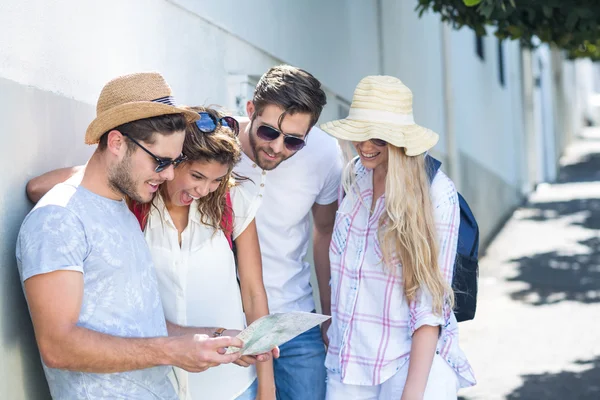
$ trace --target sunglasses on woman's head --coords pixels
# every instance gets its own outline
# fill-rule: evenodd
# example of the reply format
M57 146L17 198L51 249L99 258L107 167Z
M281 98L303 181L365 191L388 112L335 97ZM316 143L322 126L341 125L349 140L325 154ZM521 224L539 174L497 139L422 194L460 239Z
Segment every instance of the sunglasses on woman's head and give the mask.
M155 168L155 172L160 173L171 165L175 168L182 162L186 160L186 156L182 154L178 157L176 159L159 157L155 155L138 142L132 138L127 134L121 132L123 136L127 137L131 141L152 157L157 163L157 167Z
M279 131L269 126L265 125L260 125L257 129L256 134L258 137L266 141L272 141L276 139L282 134L284 138L284 144L288 150L293 151L297 151L303 148L306 144L305 140L295 136L286 134Z
M199 112L200 119L195 122L199 130L204 133L212 133L217 129L219 125L231 129L236 136L239 134L239 125L236 119L230 116L226 116L218 119L210 113L206 112Z

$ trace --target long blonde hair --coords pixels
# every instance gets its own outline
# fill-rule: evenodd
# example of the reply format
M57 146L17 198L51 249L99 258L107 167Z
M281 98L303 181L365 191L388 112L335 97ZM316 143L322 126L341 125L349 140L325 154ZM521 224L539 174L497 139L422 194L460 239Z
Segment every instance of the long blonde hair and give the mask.
M383 264L392 273L398 273L397 267L401 262L404 291L406 298L410 301L416 300L418 289L427 290L432 297L434 314L442 315L444 303L454 304L454 296L451 288L444 278L438 264L438 242L429 187L430 183L427 174L424 156L407 156L404 149L388 144L388 166L385 181L385 211L379 220L378 239L383 255ZM360 196L354 185L354 162L349 162L344 175L343 183L346 193Z

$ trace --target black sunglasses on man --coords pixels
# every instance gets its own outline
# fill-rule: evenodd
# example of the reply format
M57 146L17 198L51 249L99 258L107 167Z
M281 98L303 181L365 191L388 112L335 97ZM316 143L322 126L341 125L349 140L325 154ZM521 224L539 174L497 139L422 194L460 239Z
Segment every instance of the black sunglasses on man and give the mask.
M152 157L157 163L157 167L155 168L155 172L160 173L171 165L175 168L182 162L186 160L186 155L182 154L178 157L176 159L159 157L151 152L138 142L132 138L128 134L120 132L126 137L139 147Z

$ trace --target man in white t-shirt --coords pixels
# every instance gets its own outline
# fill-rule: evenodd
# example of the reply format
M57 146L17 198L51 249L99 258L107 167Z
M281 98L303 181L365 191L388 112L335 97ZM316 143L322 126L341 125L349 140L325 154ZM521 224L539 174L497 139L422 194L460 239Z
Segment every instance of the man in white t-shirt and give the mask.
M342 157L336 140L314 127L326 102L326 98L319 81L306 71L290 66L278 66L270 69L258 82L253 98L246 106L250 120L240 134L244 155L234 171L254 181L255 194L263 200L255 216L262 254L264 284L267 292L270 312L314 311L315 307L310 279L310 264L304 261L310 241L310 214L313 214L313 255L323 314L330 314L329 261L329 246L335 218L342 167ZM327 323L322 327L323 333L316 327L293 339L280 347L280 357L274 364L277 398L283 400L324 399L326 372L324 365Z

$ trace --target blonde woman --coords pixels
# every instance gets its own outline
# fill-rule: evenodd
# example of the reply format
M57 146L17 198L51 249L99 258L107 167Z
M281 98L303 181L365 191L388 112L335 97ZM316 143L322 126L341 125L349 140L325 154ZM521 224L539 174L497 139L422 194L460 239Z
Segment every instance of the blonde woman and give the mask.
M472 370L458 344L458 325L452 310L453 298L451 283L458 240L459 208L457 193L453 182L440 170L430 184L426 169L426 153L439 139L435 133L414 123L412 113L412 92L396 78L384 76L371 76L363 79L356 89L349 115L346 119L326 123L321 128L331 135L352 145L358 156L347 164L343 180L343 190L330 247L332 324L328 332L329 344L326 362L328 373L327 399L456 399L458 388L476 384Z

